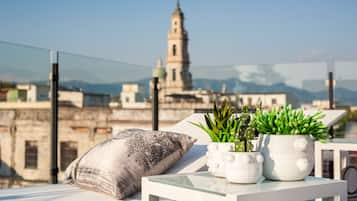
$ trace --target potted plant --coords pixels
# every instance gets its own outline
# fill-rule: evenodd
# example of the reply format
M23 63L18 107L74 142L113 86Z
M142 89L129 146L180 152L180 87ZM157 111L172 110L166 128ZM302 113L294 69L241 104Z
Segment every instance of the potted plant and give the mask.
M252 142L255 137L256 129L252 123L252 118L250 114L246 108L243 113L236 118L232 120L234 125L238 125L234 128L236 128L234 140L235 148L234 146L234 151L228 152L225 157L225 176L228 181L234 183L256 183L262 178L263 164L263 157L261 153L253 151L254 146Z
M253 124L261 135L259 141L259 148L264 157L263 174L266 178L273 180L291 181L303 179L311 173L314 163L314 140L318 140L323 141L329 138L328 132L328 128L322 124L321 120L323 116L322 112L318 112L313 115L304 115L303 111L300 109L293 110L291 106L285 106L280 109L273 109L267 112L258 109L255 115Z
M213 175L219 177L224 177L224 154L234 149L234 136L237 129L237 125L234 120L234 113L233 109L227 101L224 101L218 108L215 102L212 114L208 113L204 115L205 124L191 122L192 124L197 126L208 134L212 142L208 145L207 160L208 171Z

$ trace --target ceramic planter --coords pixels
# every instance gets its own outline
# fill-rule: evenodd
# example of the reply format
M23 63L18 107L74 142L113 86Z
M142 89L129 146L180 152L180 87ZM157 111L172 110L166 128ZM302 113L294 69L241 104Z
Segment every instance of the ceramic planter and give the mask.
M215 176L220 177L224 177L225 175L224 162L224 156L229 152L234 150L234 143L221 143L213 142L208 145L207 158L207 160L208 172Z
M228 152L225 157L225 176L228 181L232 183L251 184L256 183L262 178L263 166L263 162L264 160L262 154L259 152Z
M267 178L271 180L287 181L291 181L302 180L311 173L314 163L314 143L312 137L309 135L262 135L260 137L259 144L260 150L263 155L264 159L263 170L263 175Z

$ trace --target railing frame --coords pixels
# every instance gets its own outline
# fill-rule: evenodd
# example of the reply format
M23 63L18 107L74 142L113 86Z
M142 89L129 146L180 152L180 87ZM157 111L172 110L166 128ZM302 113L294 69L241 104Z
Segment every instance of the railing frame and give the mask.
M50 147L50 181L48 181L52 184L57 184L58 182L58 171L59 173L58 166L58 93L59 71L59 54L58 52L56 53L57 57L56 62L51 61L52 68L51 73L50 80L51 78L51 126ZM52 51L50 54L52 55Z
M157 77L153 77L153 90L152 107L152 130L157 131L159 128L159 104L158 95L159 91L158 86L159 78Z

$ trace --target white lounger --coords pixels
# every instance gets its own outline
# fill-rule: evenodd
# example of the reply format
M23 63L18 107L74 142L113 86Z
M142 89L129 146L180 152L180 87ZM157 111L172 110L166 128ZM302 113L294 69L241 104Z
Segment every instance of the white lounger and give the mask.
M44 185L19 188L5 189L0 191L0 200L3 201L11 200L42 201L48 200L65 201L106 201L117 200L105 194L84 190L74 185L62 184L56 185ZM193 137L198 140L194 145L172 168L168 170L168 174L190 173L202 170L206 170L206 158L207 144L209 140L208 136L198 128L189 122L200 122L204 117L200 114L194 114L171 128L167 129L168 130L176 132L184 133ZM140 193L128 198L124 201L140 201L141 199Z
M47 185L18 188L0 190L0 201L15 200L21 200L42 201L46 200L67 201L79 201L83 200L88 201L112 201L116 199L104 194L83 190L73 185L60 184L56 185ZM209 137L200 129L190 123L191 122L204 122L203 114L194 114L167 130L168 130L187 134L198 139L196 143L187 154L170 169L167 173L171 174L175 174L195 172L202 170L206 170L206 146L210 141ZM323 120L324 124L330 126L332 125L342 118L347 113L343 110L338 110L328 111L324 111L325 117ZM141 201L140 192L132 197L124 200L128 201ZM310 114L316 111L309 110L305 113Z

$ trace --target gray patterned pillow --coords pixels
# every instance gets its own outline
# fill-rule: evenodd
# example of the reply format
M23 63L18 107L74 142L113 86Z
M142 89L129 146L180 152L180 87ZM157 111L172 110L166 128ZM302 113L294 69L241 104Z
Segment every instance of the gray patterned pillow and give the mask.
M171 132L153 131L148 131L132 129L121 132L109 139L95 146L82 156L73 162L67 169L65 173L65 180L69 183L73 183L85 188L110 194L119 199L123 199L140 190L142 176L147 176L160 174L164 172L183 156L192 146L196 140L186 135Z

